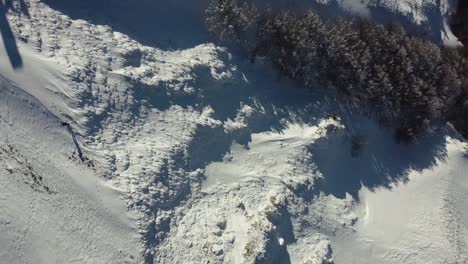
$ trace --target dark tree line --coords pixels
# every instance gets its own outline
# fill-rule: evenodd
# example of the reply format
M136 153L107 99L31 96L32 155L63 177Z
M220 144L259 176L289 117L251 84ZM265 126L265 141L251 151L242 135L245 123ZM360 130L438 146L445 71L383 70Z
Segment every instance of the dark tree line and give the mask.
M457 49L441 48L428 41L417 38L405 32L401 27L393 25L386 26L363 20L346 18L342 19L326 20L311 11L301 14L267 11L259 12L254 5L240 0L212 0L207 10L206 23L209 31L221 39L236 41L253 59L268 59L286 77L299 81L311 89L320 86L336 89L338 95L347 100L351 100L354 104L364 111L378 114L383 123L395 129L396 134L400 140L412 140L419 134L445 123L450 120L463 135L468 136L468 62Z

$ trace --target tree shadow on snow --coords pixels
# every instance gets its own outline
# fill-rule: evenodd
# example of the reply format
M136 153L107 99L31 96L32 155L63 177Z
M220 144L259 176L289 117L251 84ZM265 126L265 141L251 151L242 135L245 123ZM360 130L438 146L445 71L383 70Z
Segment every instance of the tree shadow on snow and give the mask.
M205 42L207 34L204 28L202 12L205 6L206 0L195 1L177 0L164 1L152 0L127 1L115 0L83 0L75 1L53 0L42 0L49 6L69 16L73 19L83 19L93 24L106 25L110 26L114 30L128 35L133 39L145 45L165 49L184 49L192 47Z
M313 155L312 161L316 164L318 171L324 176L317 182L318 186L317 191L333 195L338 198L344 198L348 192L354 199L359 199L358 195L361 188L365 187L374 190L378 188L391 188L396 184L408 182L408 174L410 170L421 172L434 166L438 160L444 161L447 155L446 150L446 137L450 135L448 129L442 128L430 134L425 135L414 142L406 144L396 142L391 131L386 128L380 127L378 123L360 115L343 113L343 122L346 127L343 131L337 133L328 138L324 138L310 147L310 151ZM361 148L358 153L353 153L353 139L357 136L361 138Z
M23 67L23 61L17 45L16 39L8 21L6 15L9 9L15 9L14 2L15 1L9 0L4 1L0 0L0 32L2 36L4 46L11 65L14 70L19 69ZM29 12L24 0L20 0L16 3L19 3L20 12L28 17L29 17Z

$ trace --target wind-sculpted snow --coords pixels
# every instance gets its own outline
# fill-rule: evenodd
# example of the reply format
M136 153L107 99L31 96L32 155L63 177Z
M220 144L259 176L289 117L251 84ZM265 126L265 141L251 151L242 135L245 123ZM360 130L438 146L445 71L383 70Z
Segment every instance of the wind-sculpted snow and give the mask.
M413 146L396 145L376 123L340 107L325 94L313 94L286 80L281 80L266 66L257 66L242 60L232 50L209 43L201 24L202 5L192 4L183 8L175 1L166 6L160 1L144 1L133 11L124 4L102 11L92 7L107 8L112 1L85 1L67 5L68 1L31 0L27 2L28 17L12 8L6 16L20 44L19 50L24 64L20 71L10 68L6 56L1 57L1 74L7 78L0 82L0 262L21 263L335 263L406 263L442 263L463 263L466 259L466 180L461 176L466 164L464 143L445 129ZM141 11L143 16L156 6L164 17L119 20L117 15ZM411 249L412 238L407 236L400 240L386 233L425 234L426 238ZM352 153L352 138L363 134L363 149ZM399 218L390 228L382 208L388 208ZM447 257L430 259L413 254L415 249L432 257L437 252L449 252ZM396 202L386 196L404 193L405 200ZM424 175L441 175L445 184L428 185L440 179ZM150 26L147 21L158 23L167 20L177 24ZM412 203L412 191L426 195ZM411 205L402 214L398 208L406 203ZM423 210L433 203L438 205L435 210ZM430 222L435 222L434 237L431 232ZM424 247L432 239L440 241ZM78 146L82 153L82 161L78 157ZM174 21L186 17L188 22Z

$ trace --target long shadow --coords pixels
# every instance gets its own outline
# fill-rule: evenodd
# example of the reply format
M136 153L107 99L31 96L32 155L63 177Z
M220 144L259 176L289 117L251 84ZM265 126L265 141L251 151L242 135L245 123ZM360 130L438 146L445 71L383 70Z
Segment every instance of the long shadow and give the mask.
M193 47L206 41L207 34L204 28L203 19L203 8L206 0L195 1L177 0L164 1L152 0L127 1L115 0L83 0L75 1L53 0L43 0L42 2L74 19L83 19L93 24L106 25L110 26L114 30L125 34L144 45L166 49L183 49Z
M62 122L62 126L66 127L67 130L72 137L72 140L76 149L78 156L81 161L84 161L83 153L81 148L79 144L75 134L72 128L69 123L65 122Z
M0 32L2 36L3 42L11 65L14 70L19 69L23 67L23 61L18 49L17 43L15 37L7 19L6 14L9 7L11 7L11 1L7 1L5 4L0 1ZM24 1L20 1L23 3L24 5Z

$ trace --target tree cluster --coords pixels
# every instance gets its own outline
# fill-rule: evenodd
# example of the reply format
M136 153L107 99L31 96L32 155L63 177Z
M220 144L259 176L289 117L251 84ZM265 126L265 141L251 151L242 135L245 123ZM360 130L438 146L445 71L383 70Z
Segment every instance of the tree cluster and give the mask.
M208 30L220 39L236 41L248 52L253 60L257 58L267 58L285 76L302 83L309 88L322 87L334 88L341 98L351 101L362 110L371 113L377 113L382 122L395 129L396 135L400 140L412 140L419 134L450 120L463 135L468 136L468 62L457 49L441 48L428 41L413 36L405 32L401 27L393 25L386 26L363 20L346 18L325 20L311 11L301 14L266 11L259 13L254 5L240 0L211 0L206 19Z

